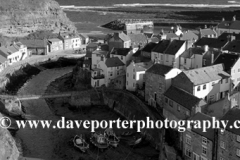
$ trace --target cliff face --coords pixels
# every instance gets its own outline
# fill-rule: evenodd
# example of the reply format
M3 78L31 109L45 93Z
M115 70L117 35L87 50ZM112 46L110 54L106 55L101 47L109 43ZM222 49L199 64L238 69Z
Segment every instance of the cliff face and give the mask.
M0 0L0 33L15 34L25 33L29 33L33 32L37 30L48 30L61 31L59 30L66 31L71 31L75 30L73 23L67 18L65 13L62 10L57 2L53 0Z

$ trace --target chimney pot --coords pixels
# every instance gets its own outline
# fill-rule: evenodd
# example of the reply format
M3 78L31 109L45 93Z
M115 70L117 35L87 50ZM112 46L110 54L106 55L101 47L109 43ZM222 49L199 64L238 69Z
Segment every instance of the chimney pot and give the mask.
M204 46L204 50L206 53L209 49L209 46L207 45Z
M233 16L233 21L236 21L236 15Z

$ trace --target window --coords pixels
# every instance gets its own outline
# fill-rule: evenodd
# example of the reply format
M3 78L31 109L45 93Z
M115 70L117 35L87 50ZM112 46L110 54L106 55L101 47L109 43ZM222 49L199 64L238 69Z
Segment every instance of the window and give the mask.
M127 77L129 77L129 73L127 73Z
M135 72L135 68L134 67L133 72Z
M202 147L202 153L203 155L207 155L207 147L203 146Z
M186 156L190 158L192 157L191 154L192 154L189 148L188 150L186 147L185 154Z
M180 113L180 105L177 105L177 109Z
M202 144L207 145L207 138L203 137L202 138Z
M119 71L117 71L117 75L119 75Z
M135 79L135 74L133 74L133 79Z
M199 155L198 155L195 153L193 153L193 160L199 160Z
M119 69L119 67L116 68Z
M240 69L238 69L238 72L240 72Z
M156 102L157 98L157 93L155 91L154 95L154 99Z
M197 89L197 91L200 91L200 86L198 86Z
M186 64L187 63L187 59L185 57L184 59L184 64Z
M169 100L169 104L172 108L173 106L173 101L171 100Z
M168 103L168 98L165 98L165 103Z
M163 60L163 55L160 55L161 60Z
M123 56L121 56L121 60L123 60Z
M220 147L223 149L225 149L225 144L222 140L220 143Z
M135 83L133 83L133 87L135 87Z
M169 57L170 56L166 55L166 60L168 63L168 59Z
M206 88L206 84L204 85L203 86L203 90L207 89Z
M240 157L240 149L237 149L236 151L236 155Z
M191 136L187 135L186 136L186 143L190 145L191 145Z
M240 136L238 134L237 137L237 142L240 142Z

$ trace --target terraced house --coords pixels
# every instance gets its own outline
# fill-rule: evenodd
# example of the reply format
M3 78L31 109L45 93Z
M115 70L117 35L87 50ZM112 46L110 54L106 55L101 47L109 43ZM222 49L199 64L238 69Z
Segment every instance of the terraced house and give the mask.
M206 132L203 132L202 128L194 128L192 127L191 129L187 129L186 131L182 133L182 148L184 160L212 160L216 158L217 156L215 149L216 148L215 139L215 132L213 128L206 129ZM195 114L195 115L188 119L191 120L198 121L202 122L206 120L211 121L212 121L212 117L209 116L199 112Z
M223 65L221 64L217 64L219 65L215 65L201 68L184 71L182 72L178 75L172 80L172 85L178 88L182 89L191 94L199 98L205 99L206 102L211 103L212 103L221 99L225 97L224 96L228 94L230 89L230 75L224 71Z
M223 130L223 127L217 131L217 136L218 134L217 141L217 159L220 160L239 160L240 158L240 134L239 129L238 129L234 127L234 123L236 120L240 120L239 116L240 114L240 110L238 107L234 107L225 114L221 119L226 121L227 120L229 121L227 126L225 130Z
M150 105L156 107L161 107L162 109L164 100L163 97L163 93L170 87L172 82L172 78L173 78L178 75L181 71L180 69L169 67L171 66L167 66L160 64L156 63L150 67L146 72L145 77L145 102L146 100L149 104Z

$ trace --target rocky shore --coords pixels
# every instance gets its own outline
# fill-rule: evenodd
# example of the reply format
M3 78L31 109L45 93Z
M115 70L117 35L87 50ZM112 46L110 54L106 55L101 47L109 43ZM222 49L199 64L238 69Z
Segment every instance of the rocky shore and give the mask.
M57 32L62 31L72 31L76 29L72 22L68 19L66 15L62 10L57 2L53 0L40 0L42 1L34 0L23 0L25 1L17 0L10 0L6 1L4 0L0 0L1 7L0 8L0 33L6 36L12 37L25 36L29 34L38 30L49 30Z

